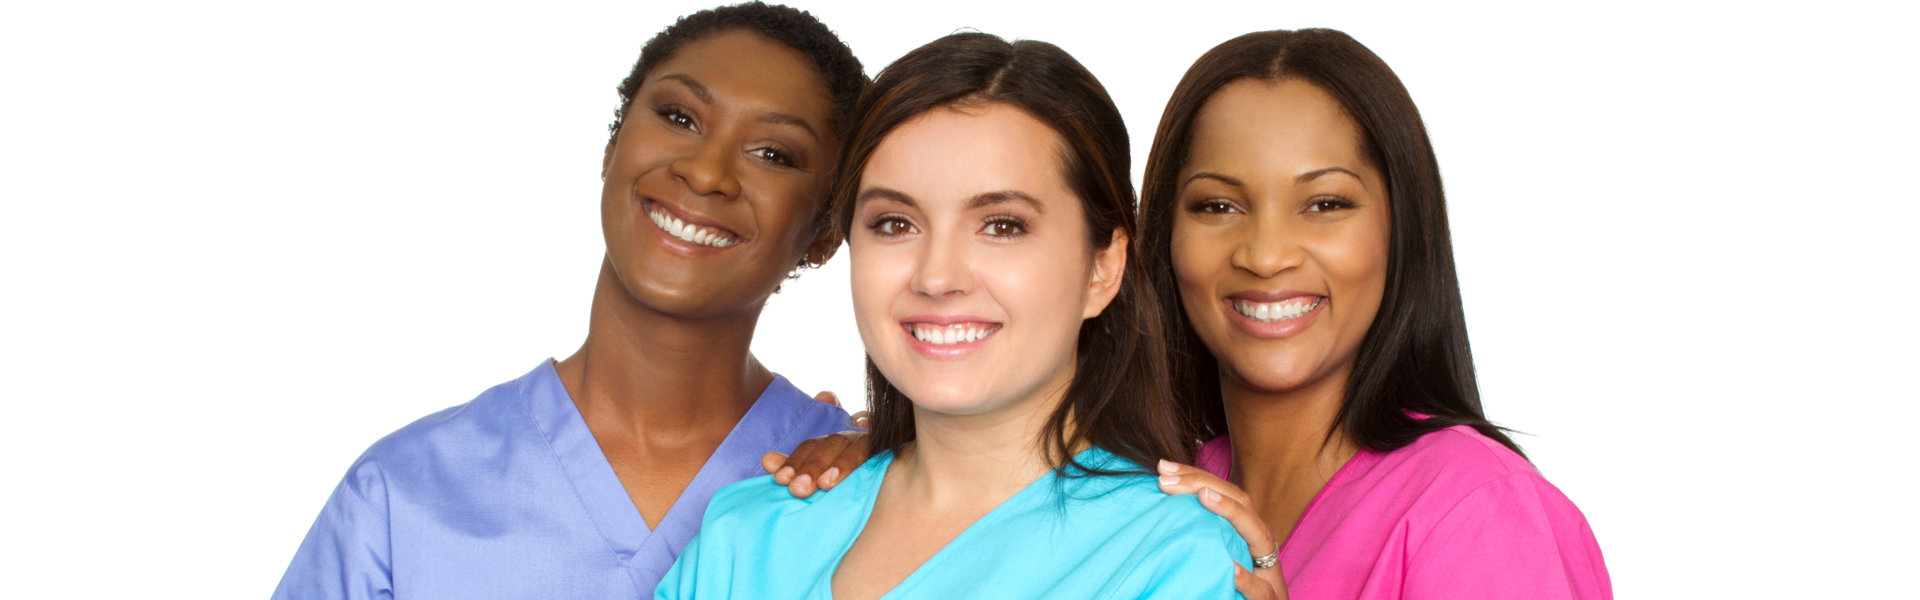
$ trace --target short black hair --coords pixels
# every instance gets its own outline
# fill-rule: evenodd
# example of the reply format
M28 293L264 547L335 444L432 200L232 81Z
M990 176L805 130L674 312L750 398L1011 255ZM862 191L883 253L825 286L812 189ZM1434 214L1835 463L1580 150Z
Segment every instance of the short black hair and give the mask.
M781 5L771 5L756 1L705 10L682 17L647 42L632 70L619 86L620 105L610 126L609 151L613 147L625 115L650 71L689 43L723 31L737 29L751 31L793 48L809 58L827 85L831 98L830 117L836 130L844 123L846 114L869 81L859 60L838 36L808 12Z

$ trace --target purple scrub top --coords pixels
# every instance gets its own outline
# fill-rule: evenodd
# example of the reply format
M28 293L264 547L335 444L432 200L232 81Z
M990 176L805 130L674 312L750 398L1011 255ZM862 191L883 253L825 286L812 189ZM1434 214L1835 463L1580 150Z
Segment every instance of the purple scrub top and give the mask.
M490 389L472 401L429 415L379 440L354 463L326 503L272 596L276 598L647 598L700 525L712 494L722 486L763 473L759 459L767 451L790 452L800 441L852 428L844 410L815 401L779 375L756 400L655 528L648 528L547 360L526 375Z

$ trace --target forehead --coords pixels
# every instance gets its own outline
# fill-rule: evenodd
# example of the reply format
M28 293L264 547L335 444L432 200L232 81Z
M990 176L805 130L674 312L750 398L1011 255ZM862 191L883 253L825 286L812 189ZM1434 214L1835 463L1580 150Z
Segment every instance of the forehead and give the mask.
M810 59L798 50L753 31L742 29L729 29L706 35L685 44L649 72L642 90L655 90L664 86L677 87L681 85L673 76L689 77L711 92L714 102L754 112L781 112L807 118L824 131L830 110L831 100L827 84Z
M1318 86L1299 78L1274 81L1243 79L1224 86L1205 103L1195 119L1188 163L1191 168L1201 163L1250 164L1268 165L1291 164L1356 167L1360 160L1361 135L1359 128L1336 99Z
M923 204L961 202L983 193L1018 190L1039 199L1051 211L1054 204L1078 204L1061 171L1062 140L1050 127L1021 109L995 102L979 105L935 108L908 120L889 132L869 158L861 182L861 188L883 187L907 193Z

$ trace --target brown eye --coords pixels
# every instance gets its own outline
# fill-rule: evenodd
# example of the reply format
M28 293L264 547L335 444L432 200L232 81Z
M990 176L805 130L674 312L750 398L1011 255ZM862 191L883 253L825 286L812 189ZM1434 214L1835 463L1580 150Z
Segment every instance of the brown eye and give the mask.
M1008 238L1020 236L1026 232L1024 223L1017 219L1006 217L1001 217L988 221L982 229L982 233L991 237Z
M1241 212L1231 204L1223 200L1217 199L1206 199L1195 202L1189 206L1189 211L1194 213L1205 214L1225 214Z
M697 127L691 116L677 107L671 106L656 109L656 113L665 121L674 126L689 130L697 130Z
M914 231L913 226L905 220L896 216L886 216L872 222L868 227L878 236L884 238L891 238L909 234Z
M1348 200L1337 198L1318 198L1309 203L1304 212L1331 212L1355 207L1356 204Z

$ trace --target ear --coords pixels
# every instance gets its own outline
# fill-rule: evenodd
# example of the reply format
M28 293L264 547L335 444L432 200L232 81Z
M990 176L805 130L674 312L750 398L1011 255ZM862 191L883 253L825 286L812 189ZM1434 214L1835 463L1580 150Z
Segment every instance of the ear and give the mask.
M1113 231L1108 245L1104 248L1096 251L1093 257L1092 275L1088 284L1088 291L1083 312L1083 320L1097 316L1109 305L1119 292L1124 275L1130 238L1122 228L1116 227Z
M842 240L832 227L823 232L809 245L804 259L812 266L822 266L835 255L841 244Z
M600 176L603 181L606 179L614 156L615 144L618 136L616 132L616 138L609 141L604 152L602 170Z

